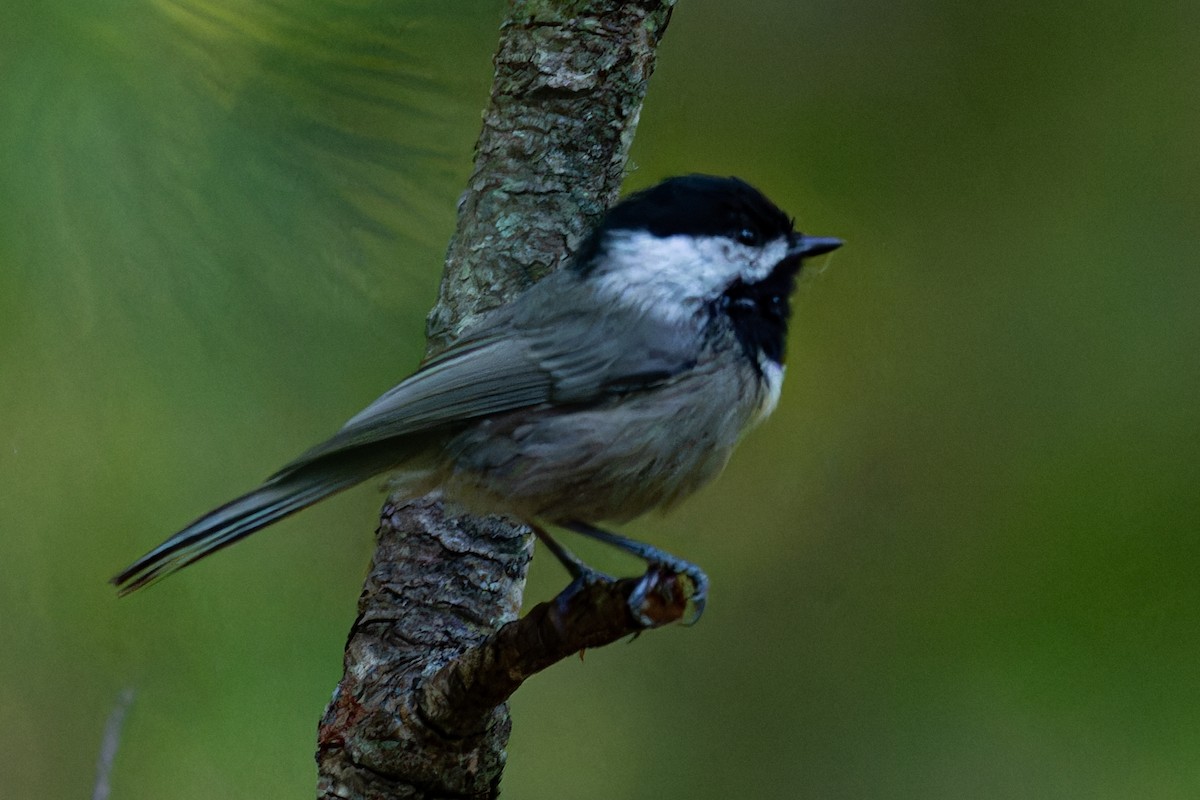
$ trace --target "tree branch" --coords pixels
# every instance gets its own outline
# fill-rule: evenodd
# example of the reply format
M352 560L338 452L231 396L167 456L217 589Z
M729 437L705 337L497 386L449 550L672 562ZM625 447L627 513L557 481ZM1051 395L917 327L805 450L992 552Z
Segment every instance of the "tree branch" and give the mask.
M516 621L533 541L527 530L497 517L477 518L447 511L433 498L404 504L389 500L383 511L373 563L346 646L344 675L322 720L318 739L319 793L322 798L493 798L497 795L511 723L504 702L527 676L566 656L683 617L687 579L654 569L641 579L573 586L553 602L540 605ZM439 299L428 320L429 352L440 350L479 314L501 304L545 274L563 265L617 195L658 43L669 21L673 0L514 0L503 24L490 103L476 148L475 168L459 207L457 230L450 244Z
M429 317L428 334L432 350L439 349L479 313L497 306L560 265L574 251L617 197L659 40L665 30L675 0L601 0L578 2L524 0L512 3L495 59L496 71L490 104L476 148L474 172L459 207L458 228L450 245L439 300Z
M425 723L446 737L461 738L484 731L492 711L507 700L527 678L563 659L588 648L600 647L644 630L680 621L685 613L691 588L686 578L663 568L652 568L640 578L572 584L553 601L537 605L522 618L509 623L438 670L418 686L418 708Z

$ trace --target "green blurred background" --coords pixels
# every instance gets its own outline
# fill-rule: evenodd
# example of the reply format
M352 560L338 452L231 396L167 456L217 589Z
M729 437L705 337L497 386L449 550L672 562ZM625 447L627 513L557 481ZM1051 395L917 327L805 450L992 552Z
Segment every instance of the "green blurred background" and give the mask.
M504 795L517 798L1193 798L1200 795L1200 539L1200 145L1200 7L1194 4L877 2L680 0L642 116L628 188L688 170L741 175L760 186L814 233L844 237L849 245L810 270L798 293L787 390L778 413L743 445L723 479L666 519L643 519L628 529L706 566L715 588L702 625L659 632L558 665L519 692ZM488 87L501 3L371 0L45 0L0 11L0 796L87 797L105 720L124 687L136 689L113 776L114 797L311 797L315 725L336 682L380 500L373 486L351 491L133 598L117 602L105 579L191 518L246 488L333 428L414 366ZM565 579L544 555L535 561L528 599L549 598ZM589 559L614 571L636 566L580 544Z

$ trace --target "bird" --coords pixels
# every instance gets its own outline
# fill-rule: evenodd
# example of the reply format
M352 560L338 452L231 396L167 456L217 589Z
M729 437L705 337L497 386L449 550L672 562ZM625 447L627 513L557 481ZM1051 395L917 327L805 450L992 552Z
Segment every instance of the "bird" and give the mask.
M669 178L625 198L608 211L567 264L472 324L448 347L351 418L336 433L279 469L258 487L204 514L111 578L121 596L145 587L310 505L378 475L389 474L400 495L413 499L435 492L473 512L504 515L529 525L577 580L599 575L549 536L548 525L603 541L691 578L696 618L704 610L709 580L700 567L657 548L598 526L625 523L652 510L672 508L721 473L740 438L774 411L781 394L792 292L803 261L838 249L841 239L802 234L791 218L755 187L739 178L694 174Z

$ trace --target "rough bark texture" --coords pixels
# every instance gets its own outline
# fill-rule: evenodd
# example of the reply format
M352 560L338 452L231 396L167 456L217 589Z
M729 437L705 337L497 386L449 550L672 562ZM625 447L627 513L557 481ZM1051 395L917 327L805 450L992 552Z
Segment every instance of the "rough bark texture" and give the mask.
M442 347L477 314L497 306L560 265L578 246L618 194L648 80L653 70L657 44L665 30L674 0L570 2L542 0L512 3L495 59L496 71L491 100L476 149L474 172L460 204L457 230L450 244L439 300L429 317L428 334L432 350Z
M567 655L682 618L686 606L687 580L655 568L640 579L572 586L560 596L517 619L532 542L528 530L501 519L459 516L430 498L403 505L391 502L384 507L373 565L359 601L359 615L347 640L344 675L321 722L318 741L319 795L323 798L496 798L511 724L504 702L526 677ZM674 0L527 1L511 2L495 61L495 80L475 158L475 170L460 204L457 230L449 248L439 301L428 319L429 351L441 349L480 313L504 302L563 262L617 196L646 86Z

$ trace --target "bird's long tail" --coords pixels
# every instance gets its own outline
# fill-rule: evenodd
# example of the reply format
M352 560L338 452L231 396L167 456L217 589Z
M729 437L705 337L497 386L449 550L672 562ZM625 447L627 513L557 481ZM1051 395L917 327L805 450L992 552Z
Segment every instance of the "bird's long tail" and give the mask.
M349 488L389 468L395 461L394 453L390 458L377 447L365 447L354 453L343 453L305 463L294 464L267 480L262 486L202 516L149 552L110 580L122 596L153 583L186 566L328 496Z

